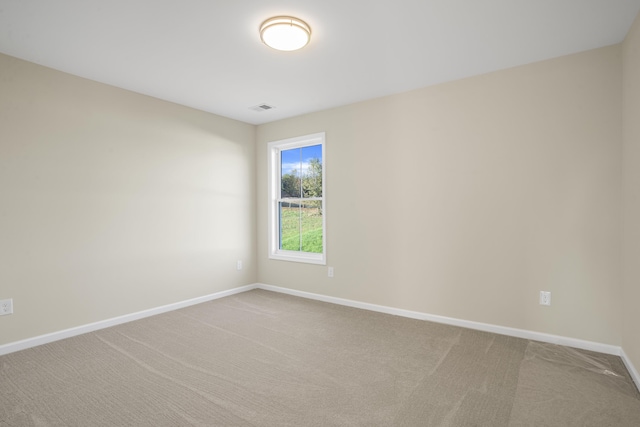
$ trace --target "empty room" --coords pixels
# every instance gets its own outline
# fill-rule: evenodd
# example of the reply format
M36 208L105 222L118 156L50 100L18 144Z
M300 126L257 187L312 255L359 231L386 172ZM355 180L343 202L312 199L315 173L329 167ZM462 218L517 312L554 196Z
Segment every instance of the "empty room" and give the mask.
M640 0L496 0L298 1L0 0L0 426L640 426Z

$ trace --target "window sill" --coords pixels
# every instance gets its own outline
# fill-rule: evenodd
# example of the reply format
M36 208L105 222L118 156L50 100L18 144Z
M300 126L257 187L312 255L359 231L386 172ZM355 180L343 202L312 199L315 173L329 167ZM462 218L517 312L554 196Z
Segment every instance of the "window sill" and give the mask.
M303 253L290 251L279 251L269 254L269 259L285 261L297 262L313 264L326 265L326 262L324 254L307 253Z

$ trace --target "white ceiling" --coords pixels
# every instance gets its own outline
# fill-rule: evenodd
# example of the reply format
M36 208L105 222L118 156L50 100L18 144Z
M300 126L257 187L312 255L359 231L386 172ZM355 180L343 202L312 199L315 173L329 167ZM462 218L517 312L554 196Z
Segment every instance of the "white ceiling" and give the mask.
M0 0L0 52L83 77L253 124L259 124L351 103L621 42L640 9L640 0L214 0ZM258 31L259 24L268 17L285 14L304 19L312 28L312 42L299 52L277 52L260 43ZM275 106L274 110L257 112L248 108L263 103Z

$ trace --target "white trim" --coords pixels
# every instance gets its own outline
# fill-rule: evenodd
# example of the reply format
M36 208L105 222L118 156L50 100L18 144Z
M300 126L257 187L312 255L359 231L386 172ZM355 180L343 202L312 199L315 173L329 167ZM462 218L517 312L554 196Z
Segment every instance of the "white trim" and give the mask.
M621 347L617 346L571 338L543 333L483 323L412 311L351 300L306 292L259 283L256 287L260 289L272 291L351 307L411 318L456 326L504 335L583 349L608 354L620 356L622 351Z
M260 289L346 306L394 315L456 326L504 335L550 343L620 356L637 387L640 391L640 375L622 348L616 346L525 330L429 314L323 295L259 283L252 284L227 290L204 296L191 299L101 321L6 344L0 346L0 356L44 344L98 330L186 307L256 289Z
M275 251L269 255L269 259L285 261L298 262L312 264L326 265L326 261L323 255L324 254L284 250L275 249Z
M635 383L637 389L640 391L640 375L626 354L623 348L621 348L620 351L620 356L628 370L632 378Z
M129 314L84 325L26 339L2 345L0 345L0 356L44 344L102 329L140 319L198 304L251 290L257 288L257 284L252 284L232 289L223 291L212 294L158 307Z
M269 142L267 148L267 156L268 160L267 169L267 192L269 201L267 218L268 222L268 259L326 265L327 244L326 239L326 144L325 131L313 134ZM280 153L284 150L307 147L313 145L321 145L322 160L322 195L320 199L322 206L322 220L323 234L322 253L310 253L297 251L280 250L279 245L279 231L278 206L280 199L281 162ZM317 200L317 198L311 198L307 200Z

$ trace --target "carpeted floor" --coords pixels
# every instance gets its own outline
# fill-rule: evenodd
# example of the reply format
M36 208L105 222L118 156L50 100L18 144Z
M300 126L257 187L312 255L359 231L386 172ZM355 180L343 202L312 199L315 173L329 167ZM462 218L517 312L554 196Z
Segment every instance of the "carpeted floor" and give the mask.
M640 426L640 395L618 357L339 306L260 290L256 290L110 328L0 357L0 426L452 426Z

